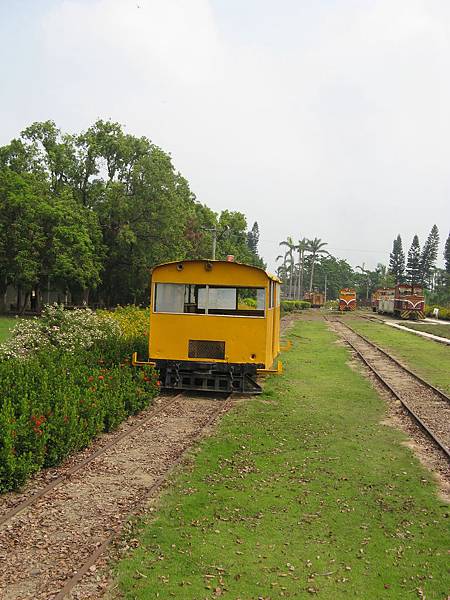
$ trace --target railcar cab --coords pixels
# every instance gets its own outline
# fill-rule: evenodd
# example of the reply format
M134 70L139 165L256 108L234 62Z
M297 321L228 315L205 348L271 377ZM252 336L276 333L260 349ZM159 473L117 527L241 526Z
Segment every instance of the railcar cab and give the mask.
M222 391L227 392L259 393L261 389L256 381L257 372L270 370L279 351L280 291L280 281L259 268L247 265L225 261L190 260L160 265L153 269L151 283L149 357L159 371L163 387L175 389Z
M351 288L342 288L339 293L339 305L338 307L339 311L350 311L356 309L356 293L355 289Z

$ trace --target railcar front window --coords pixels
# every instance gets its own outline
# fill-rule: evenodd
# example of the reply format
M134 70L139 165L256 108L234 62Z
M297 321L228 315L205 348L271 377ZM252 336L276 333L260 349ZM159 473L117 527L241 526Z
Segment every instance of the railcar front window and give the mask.
M184 284L174 284L169 283L165 284L157 284L155 287L155 312L182 313L184 308L185 286Z
M243 288L186 284L156 283L155 288L154 312L204 314L234 316L264 317L265 311L265 302L266 288Z

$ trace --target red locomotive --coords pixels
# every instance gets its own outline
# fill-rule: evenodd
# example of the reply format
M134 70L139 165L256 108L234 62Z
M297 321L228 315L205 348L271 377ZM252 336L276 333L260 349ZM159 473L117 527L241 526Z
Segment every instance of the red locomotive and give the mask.
M403 319L411 319L415 320L424 319L424 305L425 301L423 293L423 288L420 286L412 286L408 284L399 284L392 288L385 290L386 294L378 298L377 312L384 314L390 314Z

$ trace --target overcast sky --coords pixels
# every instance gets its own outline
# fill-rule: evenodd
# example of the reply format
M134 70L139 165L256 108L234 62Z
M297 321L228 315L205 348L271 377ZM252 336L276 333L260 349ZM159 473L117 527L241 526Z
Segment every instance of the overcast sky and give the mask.
M176 168L187 178L199 201L218 211L226 208L245 212L250 227L257 219L261 232L260 251L272 269L281 238L319 237L328 242L330 251L354 265L375 266L378 261L387 262L393 239L400 232L406 251L415 232L422 244L434 222L439 226L442 248L450 226L450 0L0 0L0 145L7 142L33 121L53 119L62 130L73 132L84 130L98 118L118 120L130 133L146 136L172 155Z

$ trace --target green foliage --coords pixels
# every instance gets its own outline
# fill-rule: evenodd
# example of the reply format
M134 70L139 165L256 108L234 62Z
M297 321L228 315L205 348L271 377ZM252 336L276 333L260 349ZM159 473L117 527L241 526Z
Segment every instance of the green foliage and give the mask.
M393 243L393 249L390 255L389 269L393 277L396 284L404 282L405 278L405 255L403 251L402 244L400 233Z
M437 226L433 225L430 233L424 245L420 259L420 273L422 285L430 287L432 274L438 254L439 240L439 234Z
M120 328L122 336L127 339L135 339L149 336L149 325L150 313L149 309L142 309L136 306L130 305L124 307L118 306L112 311L107 311L99 310L95 312L98 316L110 318L117 322Z
M225 258L227 254L234 254L237 261L264 267L258 251L259 230L257 224L248 232L245 216L241 212L224 211L219 215L197 202L186 180L175 169L170 156L146 138L125 134L120 124L109 121L98 120L86 131L75 135L63 134L52 121L34 123L22 132L21 138L0 149L0 300L9 283L23 290L23 305L33 289L38 300L49 283L71 293L74 305L89 301L102 305L147 303L149 271L157 263L188 258L211 258L211 234L204 230L215 227L219 233L217 258Z
M0 360L24 357L43 349L56 349L66 352L74 353L80 350L88 350L97 343L110 343L121 336L120 328L116 321L106 314L99 316L89 309L78 309L71 311L64 310L64 306L58 305L44 306L41 317L20 320L14 328L9 339L0 349Z
M329 300L325 303L324 307L327 309L332 310L337 310L339 305L339 301L337 300Z
M407 282L412 286L419 284L421 280L421 255L419 241L418 236L414 235L412 243L410 248L408 252L408 257L406 269L407 278Z
M439 311L439 319L448 320L450 320L450 308L448 307L443 306L434 304L429 305L425 303L425 315L428 317L433 317L433 310L437 308Z
M257 252L257 245L259 237L259 230L254 230L251 235L252 243L252 248L248 243L247 222L243 213L224 210L220 215L217 222L217 228L219 233L218 237L216 259L226 259L227 255L234 255L236 262L245 263L264 268L264 262L259 256Z
M100 432L113 430L129 415L137 413L150 403L158 389L156 372L150 368L131 368L129 358L134 350L145 356L147 352L147 339L144 332L137 329L129 330L123 324L134 310L123 309L120 323L108 315L96 315L90 311L64 311L59 307L47 307L42 319L24 320L17 325L12 338L3 349L3 359L0 363L0 386L3 391L0 401L0 492L18 487L33 473L42 467L56 465L71 453L84 447Z
M404 444L405 436L383 422L386 408L369 381L349 365L350 353L321 322L300 321L292 334L294 348L283 356L284 374L267 380L262 398L239 404L222 419L215 434L203 441L186 469L178 471L153 512L144 514L131 534L134 542L116 567L117 596L125 600L170 599L197 600L205 598L256 599L378 599L401 600L420 596L436 600L445 598L448 591L448 505L438 497L434 479Z
M307 301L299 300L281 300L281 311L285 313L293 312L306 309L311 308L311 303Z
M448 276L449 275L450 277L450 232L446 240L444 252L445 269Z
M257 303L256 299L249 297L245 298L242 298L240 302L241 304L245 305L254 309L256 309L257 305Z
M355 283L355 274L349 263L343 259L337 259L333 256L329 254L318 258L315 268L315 280L321 290L323 290L325 285L325 275L327 278L327 298L336 299L339 294L339 290L344 287L353 287Z

